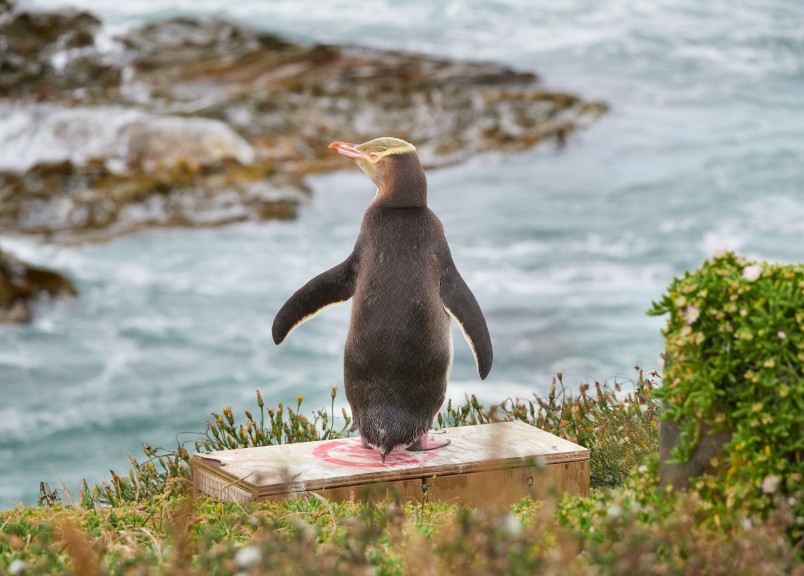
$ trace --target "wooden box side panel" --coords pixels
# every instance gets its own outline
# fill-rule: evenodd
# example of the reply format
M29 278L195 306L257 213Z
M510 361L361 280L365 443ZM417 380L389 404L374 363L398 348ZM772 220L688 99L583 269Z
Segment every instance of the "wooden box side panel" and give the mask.
M318 495L336 502L352 500L361 501L369 499L376 501L387 499L400 501L404 503L419 502L425 499L478 507L488 505L510 506L525 497L543 499L553 494L589 495L589 475L588 460L553 464L546 467L529 467L487 471L472 473L425 477L395 481L328 488L313 491ZM284 496L270 496L269 499L278 500L288 497L306 497L309 492L298 492Z
M537 499L544 499L553 494L587 495L589 490L589 481L588 466L586 461L551 464L545 467L529 467L488 471L472 474L443 476L431 479L431 498L443 501L466 504L474 507L491 504L511 505L526 497Z
M214 468L201 465L194 460L191 465L193 481L193 496L196 497L203 494L208 495L220 500L236 500L242 502L250 502L256 499L253 493L241 487L239 482L233 482L217 475Z

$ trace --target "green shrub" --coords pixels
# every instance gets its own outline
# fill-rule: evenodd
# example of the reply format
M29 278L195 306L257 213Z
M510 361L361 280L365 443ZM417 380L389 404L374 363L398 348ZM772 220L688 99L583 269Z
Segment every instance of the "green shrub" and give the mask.
M590 449L590 481L592 488L619 486L634 468L657 450L657 424L660 411L652 392L658 384L640 371L636 382L627 384L633 390L623 394L623 387L618 381L611 386L595 382L593 394L589 384L583 384L578 395L567 394L560 373L554 381L546 398L534 393L533 399L508 400L486 408L473 396L454 406L451 400L437 417L438 427L450 427L514 419L523 421ZM195 451L200 452L338 438L347 436L351 421L346 411L342 411L343 425L336 429L334 410L337 389L333 386L330 410L319 409L309 418L302 414L303 397L299 396L295 410L280 403L276 409L265 406L261 393L257 391L257 416L247 409L245 423L237 423L231 408L225 408L208 422L202 439L193 442ZM130 456L132 467L125 476L112 471L112 480L99 486L84 485L80 500L85 507L93 508L99 504L113 506L155 497L166 498L186 494L190 483L190 453L182 444L173 452L159 451L147 445L142 449L147 459L142 462Z
M48 575L81 574L184 576L247 574L251 576L355 574L399 575L406 574L516 575L553 574L586 576L617 575L642 576L679 575L753 576L763 574L803 574L800 552L784 535L791 518L781 509L763 519L749 519L734 511L726 521L735 527L728 531L701 523L693 494L657 494L651 474L638 474L627 480L622 489L594 491L590 496L535 502L527 498L511 508L488 507L476 510L445 503L408 505L398 502L337 503L314 497L250 503L220 502L206 496L192 500L178 496L165 503L155 499L92 510L77 507L23 508L0 512L0 574Z
M611 385L594 382L594 387L587 383L582 384L577 395L567 393L560 372L553 381L547 397L534 394L532 399L507 400L498 406L491 406L488 411L476 410L477 416L459 421L448 419L443 422L449 426L494 420L520 420L590 449L590 485L592 489L619 487L635 468L656 452L658 423L661 414L660 405L653 394L659 385L658 375L653 371L646 376L640 369L636 382L615 382ZM448 404L445 414L448 418L457 411ZM474 406L477 402L473 396L468 406ZM442 425L442 414L437 421Z
M334 406L337 390L333 385L331 410L318 409L310 420L301 413L303 397L299 394L296 411L279 403L276 409L270 407L266 409L260 390L256 392L259 420L255 419L251 411L245 410L246 424L236 424L232 410L228 407L223 408L222 414L212 413L213 420L208 421L202 439L193 441L195 452L207 452L231 449L340 438L346 435L352 419L343 411L344 425L339 429L334 428ZM147 459L141 462L129 454L132 467L124 477L112 470L112 481L89 487L85 480L80 499L84 507L93 508L100 504L114 506L158 497L164 499L186 495L191 481L190 463L192 456L182 443L173 451L158 450L148 445L143 445L143 452Z
M804 330L804 266L751 262L731 252L704 263L701 268L674 280L665 295L648 312L654 315L667 314L664 385L656 394L666 403L664 418L679 422L681 434L674 456L677 461L689 461L701 437L703 423L715 430L731 431L731 439L724 447L724 461L716 462L719 473L698 479L695 485L702 495L722 506L767 510L781 497L789 499L804 516L801 493L804 449Z

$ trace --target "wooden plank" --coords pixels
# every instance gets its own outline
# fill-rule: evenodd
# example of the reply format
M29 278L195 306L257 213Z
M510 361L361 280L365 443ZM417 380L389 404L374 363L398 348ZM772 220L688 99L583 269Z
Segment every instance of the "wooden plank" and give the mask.
M390 482L347 486L311 491L295 492L290 495L295 498L307 497L313 492L330 500L338 502L353 500L362 501L369 500L378 501L387 499L404 503L417 503L423 500L440 501L478 507L487 505L508 506L526 497L542 500L552 494L588 495L589 489L588 461L577 461L550 465L545 468L538 467L506 469L472 473L418 478ZM278 501L289 495L274 495L267 498Z
M206 493L221 498L232 498L244 500L282 497L314 491L337 500L358 496L369 485L375 493L391 496L394 491L402 497L420 500L424 497L480 503L502 488L507 497L516 501L527 495L545 496L550 489L578 494L587 492L589 450L519 421L452 428L442 434L451 440L450 446L427 452L392 451L384 465L377 453L362 446L358 438L354 438L222 451L194 455L192 465L196 493ZM426 493L422 491L422 484L429 485Z

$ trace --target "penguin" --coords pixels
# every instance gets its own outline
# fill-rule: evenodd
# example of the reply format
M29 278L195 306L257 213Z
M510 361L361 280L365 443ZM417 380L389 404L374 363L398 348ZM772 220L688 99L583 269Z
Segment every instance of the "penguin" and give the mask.
M453 356L451 318L457 321L470 347L481 379L485 379L491 369L493 357L492 343L482 310L454 263L441 221L427 205L427 180L414 146L399 138L380 137L358 145L336 141L329 148L353 160L377 187L376 196L365 211L354 249L344 261L311 279L288 299L275 316L271 333L277 346L295 328L329 306L354 299L344 351L344 387L353 418L353 430L358 430L363 444L379 452L384 463L387 455L394 449L429 450L447 445L449 440L435 440L428 432L444 400Z

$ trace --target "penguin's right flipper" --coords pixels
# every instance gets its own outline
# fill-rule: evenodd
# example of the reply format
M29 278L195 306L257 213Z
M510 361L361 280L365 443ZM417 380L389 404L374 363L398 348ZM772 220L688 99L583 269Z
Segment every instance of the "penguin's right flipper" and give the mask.
M309 281L292 295L281 308L275 317L272 328L273 341L278 345L286 338L293 329L313 317L326 307L345 302L354 294L356 275L356 259L354 253L340 264L318 275Z
M445 309L458 323L474 355L481 380L485 379L491 369L493 358L493 351L489 333L484 316L475 297L452 263L443 272L440 288L440 296Z

